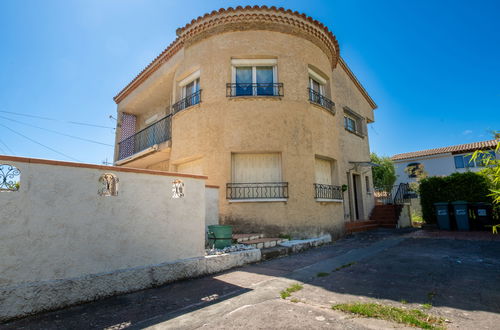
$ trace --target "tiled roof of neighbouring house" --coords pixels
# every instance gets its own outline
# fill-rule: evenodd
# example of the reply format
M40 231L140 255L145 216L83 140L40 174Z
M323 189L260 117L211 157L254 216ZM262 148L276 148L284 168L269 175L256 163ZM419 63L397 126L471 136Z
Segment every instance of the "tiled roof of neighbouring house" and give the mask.
M452 146L445 147L412 152L399 154L392 156L391 159L395 161L398 160L408 159L426 156L448 153L458 153L471 152L476 150L489 149L495 148L497 144L497 140L490 140L488 141L484 141L471 143Z

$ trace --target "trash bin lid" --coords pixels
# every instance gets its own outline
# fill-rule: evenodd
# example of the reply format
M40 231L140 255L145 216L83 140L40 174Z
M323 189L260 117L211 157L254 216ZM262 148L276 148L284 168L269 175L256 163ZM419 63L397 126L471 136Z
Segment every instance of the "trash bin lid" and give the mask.
M450 203L446 202L438 202L433 204L436 206L446 206Z
M455 201L450 204L454 205L466 205L469 203L466 201Z

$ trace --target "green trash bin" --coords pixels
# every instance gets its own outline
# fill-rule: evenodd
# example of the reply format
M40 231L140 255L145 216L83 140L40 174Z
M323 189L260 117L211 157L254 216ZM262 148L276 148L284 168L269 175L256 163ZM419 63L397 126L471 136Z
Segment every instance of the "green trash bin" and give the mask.
M447 202L439 202L434 204L436 211L436 213L437 221L439 229L444 230L451 230L451 226L449 210L449 203Z
M470 229L470 225L468 207L468 202L464 201L456 201L451 203L452 207L453 206L456 224L457 224L457 230L465 231L469 231Z
M476 230L490 230L493 225L493 210L491 204L487 203L474 203L473 208L474 206L474 215L476 219L475 223L476 225Z
M222 249L232 245L232 226L222 225L209 225L208 228L208 238L209 246L218 249Z

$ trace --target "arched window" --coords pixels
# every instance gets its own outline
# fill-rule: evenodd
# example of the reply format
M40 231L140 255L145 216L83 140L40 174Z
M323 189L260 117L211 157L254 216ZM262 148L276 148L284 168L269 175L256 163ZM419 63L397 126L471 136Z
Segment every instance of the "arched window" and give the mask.
M20 177L21 173L19 169L14 166L7 164L0 164L0 191L18 191L20 187Z
M178 179L172 182L173 186L172 190L173 194L172 198L182 198L185 196L184 191L184 182Z
M99 185L98 194L101 196L117 196L118 194L118 184L119 180L117 176L113 174L109 173L104 173L99 179Z

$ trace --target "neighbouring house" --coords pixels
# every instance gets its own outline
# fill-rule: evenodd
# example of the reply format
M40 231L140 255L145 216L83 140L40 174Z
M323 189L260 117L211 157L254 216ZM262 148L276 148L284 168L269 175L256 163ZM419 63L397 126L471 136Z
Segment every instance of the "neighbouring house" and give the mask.
M485 141L458 145L413 152L398 154L391 157L395 166L397 178L396 184L415 182L417 177L416 171L424 171L429 176L447 176L455 172L459 172L472 171L476 172L481 170L484 166L481 157L475 161L471 161L472 153L478 150L486 151L493 157L497 158L499 157L494 150L497 144L496 140Z
M307 237L328 233L339 235L344 231L345 222L368 218L374 205L367 124L373 122L376 105L340 56L338 41L325 25L303 14L274 7L249 6L224 9L199 17L177 31L177 38L121 91L114 97L119 118L116 132L115 165L138 168L164 170L208 176L207 184L220 186L220 222L233 225L236 232L263 232L270 235L285 234Z

